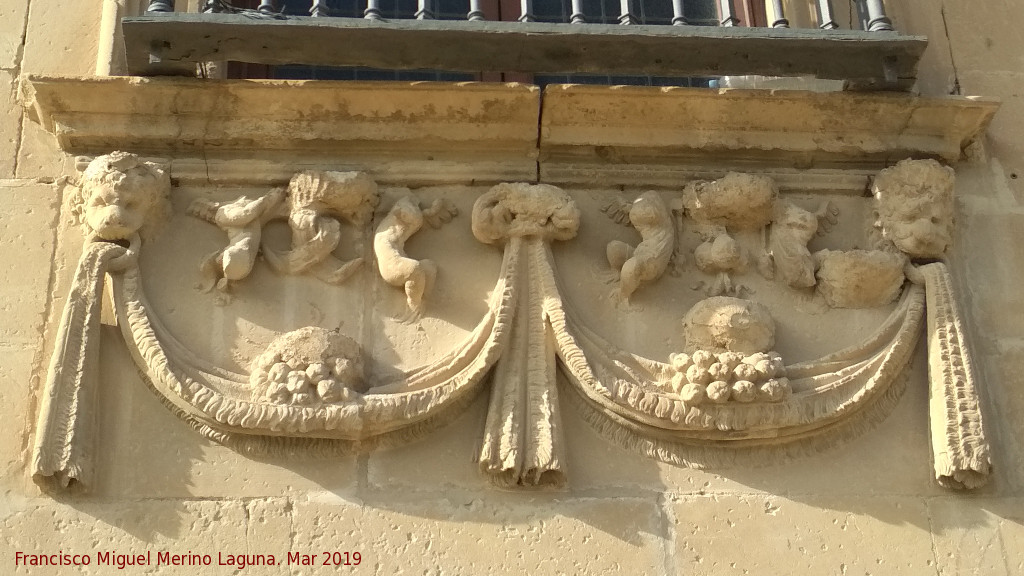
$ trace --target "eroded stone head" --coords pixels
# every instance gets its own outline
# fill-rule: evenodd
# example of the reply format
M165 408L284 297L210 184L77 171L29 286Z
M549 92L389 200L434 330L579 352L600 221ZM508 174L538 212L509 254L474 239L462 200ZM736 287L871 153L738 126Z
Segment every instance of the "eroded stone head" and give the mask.
M815 254L820 266L817 272L818 289L829 306L836 308L870 308L889 304L900 295L904 281L904 265L907 258L901 254L877 250L871 251L858 250L842 251L824 250Z
M363 224L371 215L379 200L377 184L370 176L362 172L304 171L294 175L288 186L288 196L291 211L308 210L332 213L343 217L357 224Z
M119 240L128 239L144 228L150 229L165 216L169 209L170 180L166 169L154 163L142 161L137 155L125 152L113 152L93 159L81 176L78 193L72 200L72 209L79 214L86 231L104 240Z
M697 221L726 227L734 230L757 229L766 226L772 219L774 204L778 196L778 188L772 179L766 176L731 172L717 180L692 182L686 185L683 192L683 204L688 214Z
M684 333L686 340L686 351L708 350L716 352L729 351L750 354L770 351L774 345L775 326L768 309L762 304L738 298L720 296L705 299L697 303L688 311L683 320Z
M927 258L937 258L942 256L950 244L953 225L953 201L954 171L933 160L903 160L892 167L882 170L876 177L872 186L872 192L875 196L882 236L901 251L912 257Z

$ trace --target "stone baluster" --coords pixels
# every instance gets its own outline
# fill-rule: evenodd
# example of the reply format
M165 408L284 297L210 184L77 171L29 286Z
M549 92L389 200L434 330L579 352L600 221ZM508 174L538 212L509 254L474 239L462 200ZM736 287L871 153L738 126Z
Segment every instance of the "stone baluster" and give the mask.
M325 17L329 16L329 9L326 0L314 0L309 11L310 15L314 17Z

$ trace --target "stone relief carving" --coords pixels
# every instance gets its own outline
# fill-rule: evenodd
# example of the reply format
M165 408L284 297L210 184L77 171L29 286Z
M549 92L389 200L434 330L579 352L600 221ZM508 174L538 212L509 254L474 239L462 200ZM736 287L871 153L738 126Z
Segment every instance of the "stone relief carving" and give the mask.
M213 202L206 199L198 199L189 207L189 213L216 225L226 232L229 245L205 258L199 266L205 281L202 287L203 291L209 291L216 287L219 291L227 291L230 282L242 280L249 275L256 261L261 239L263 226L274 217L284 198L285 190L277 189L264 196L254 199L244 196L232 202L224 203Z
M759 263L761 274L770 279L777 277L791 287L800 289L813 287L816 283L815 272L818 265L806 245L817 235L826 233L830 225L837 223L838 211L827 201L814 214L788 201L780 201L775 204L768 245L768 249Z
M878 219L876 226L880 229L882 238L900 251L913 258L941 258L950 244L953 221L953 199L954 173L951 168L943 166L934 160L905 160L883 170L875 178L871 189L876 201Z
M331 404L353 400L367 390L364 384L362 354L359 344L338 332L316 327L306 327L283 335L274 341L262 355L255 359L251 368L250 381L253 401L268 401L275 404L308 405L316 403Z
M71 210L80 220L86 237L95 241L88 243L79 261L62 315L48 372L36 429L32 469L34 475L55 477L64 487L74 480L88 482L92 474L94 396L98 367L98 347L102 287L107 273L118 273L135 266L143 238L153 231L169 211L170 179L165 169L159 165L141 161L133 154L116 152L96 158L89 163L70 199Z
M636 247L621 241L612 241L607 245L606 252L607 259L611 267L619 272L619 283L617 295L621 300L628 302L629 298L639 287L641 283L657 280L666 270L674 253L676 240L672 214L668 207L657 192L651 191L643 194L627 206L613 205L606 207L606 213L621 224L624 219L641 234L641 241Z
M421 210L418 201L410 196L403 196L394 205L378 226L374 238L374 249L381 277L390 285L404 289L408 306L414 318L422 313L424 303L423 298L433 285L437 272L436 264L429 259L417 260L409 257L405 251L405 242L421 228L424 222L436 229L453 218L458 212L453 203L440 200L436 201L426 210Z
M878 250L870 251L860 250L838 251L823 250L815 254L818 267L817 275L818 291L829 305L836 308L869 308L883 306L895 300L901 292L904 282L904 274L903 270L907 260L903 255Z
M773 351L775 332L774 322L767 308L755 302L731 297L717 296L700 301L687 312L683 319L686 348L685 352L672 355L669 362L675 372L671 381L671 390L687 404L697 406L706 400L720 404L732 401L747 403L756 401L781 402L791 391L781 356Z
M199 198L190 206L189 213L212 223L223 229L228 235L228 246L204 259L200 267L207 279L205 289L219 288L226 291L230 282L242 280L248 276L256 260L257 252L261 252L269 266L279 274L287 275L310 274L330 284L343 283L362 264L361 257L344 263L331 254L341 242L340 227L342 220L359 228L366 223L378 201L376 183L365 173L351 172L305 171L294 175L286 190L276 189L257 199L240 198L234 202L223 204ZM291 232L291 249L282 251L276 250L260 241L262 228L274 219L286 219Z
M819 227L833 225L837 211L826 203L815 214L780 198L776 185L766 177L732 173L716 181L691 183L682 191L675 217L658 192L644 192L622 212L642 236L638 246L612 242L607 247L608 262L619 269L619 295L627 300L642 283L659 281L679 246L680 229L689 225L702 242L693 249L696 268L723 275L745 274L751 239L767 237L772 272L784 290L813 287L830 307L893 307L887 319L861 342L812 361L787 364L775 349L778 336L771 311L756 299L714 295L677 314L686 346L662 361L624 350L595 332L561 288L553 243L573 241L581 225L581 212L569 192L548 184L502 183L487 190L474 202L470 227L476 240L502 250L502 265L483 316L461 341L432 361L387 375L367 369L369 351L340 331L310 325L280 335L249 363L248 374L213 366L200 359L166 329L148 306L136 257L165 207L171 184L164 170L127 153L98 156L84 173L77 202L89 238L67 302L41 408L34 453L34 474L89 483L91 374L95 371L100 290L109 274L119 327L148 384L172 411L204 436L249 453L293 452L299 445L323 454L410 440L449 420L486 388L490 399L478 464L482 472L503 486L562 485L567 481L560 406L573 404L601 434L633 450L680 465L711 466L747 453L783 453L797 446L829 445L846 429L852 433L896 402L927 311L933 448L936 476L946 486L973 488L985 483L990 467L972 366L947 268L941 261L915 266L912 259L940 257L948 245L951 211L924 211L929 197L941 204L953 188L948 169L929 161L905 161L881 173L874 183L882 250L824 250L812 255L807 245ZM362 173L302 172L285 188L220 204L199 199L188 210L226 231L229 245L204 260L203 268L221 291L250 274L259 254L280 274L310 274L335 284L350 275L361 259L342 262L331 253L340 241L340 222L366 228L379 197L375 181ZM423 210L414 194L400 196L375 227L373 248L382 280L404 290L412 319L418 317L437 268L431 260L408 257L404 243L426 223L438 227L458 212L442 200ZM288 220L291 249L277 252L261 239L263 226L275 219ZM897 195L904 194L912 206L899 206Z

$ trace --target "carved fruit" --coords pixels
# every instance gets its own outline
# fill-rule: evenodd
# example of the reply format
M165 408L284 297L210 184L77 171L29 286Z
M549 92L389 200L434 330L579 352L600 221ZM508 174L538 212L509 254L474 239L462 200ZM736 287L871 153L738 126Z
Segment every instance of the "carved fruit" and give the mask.
M315 395L309 392L305 392L301 393L295 394L292 397L292 403L298 405L304 405L313 403L315 399Z
M716 360L715 356L711 352L704 350L699 350L694 352L691 358L693 364L705 369L709 368Z
M287 386L283 383L273 382L267 390L267 398L272 402L282 404L287 402L291 394L287 389Z
M766 353L756 353L751 355L750 355L743 358L742 362L749 365L754 366L760 361L766 360L770 360L770 356Z
M305 372L297 371L293 371L288 374L287 390L295 394L303 393L309 390L310 382Z
M760 396L770 402L778 402L784 400L787 395L791 392L791 388L787 378L781 378L779 379L771 379L760 387Z
M711 383L707 388L707 396L712 402L719 403L727 403L732 393L732 388L727 382L719 380Z
M321 400L326 403L333 403L339 401L342 396L342 390L344 390L340 383L333 379L321 379L317 385L317 393Z
M701 385L690 383L683 387L679 394L681 399L688 405L697 405L703 402L706 396L706 388Z
M330 360L331 370L331 374L340 382L344 385L354 389L358 389L362 383L362 377L361 368L354 362L347 358L341 357L337 357Z
M739 365L734 369L733 374L737 381L754 381L760 379L760 373L750 364L743 363Z
M684 386L689 383L687 382L685 373L679 372L674 375L671 381L671 390L677 394L680 394Z
M755 370L760 374L762 379L772 379L775 375L775 368L772 364L771 360L765 359L757 362L754 366Z
M732 371L743 361L743 354L735 352L725 352L717 355L718 362L728 367L728 370Z
M692 362L690 355L683 353L679 353L677 354L671 354L669 358L673 369L677 372L685 372Z
M288 378L288 374L291 372L291 368L286 363L278 361L271 368L268 375L268 379L273 382L286 383Z
M686 374L687 380L692 384L703 386L705 386L713 380L711 375L706 368L703 368L698 365L693 365L688 368Z
M713 380L717 380L721 381L728 380L731 374L731 371L728 366L721 363L716 362L709 367L708 372L711 376Z
M311 382L318 382L329 377L329 369L322 363L317 362L309 364L305 371Z
M753 382L746 380L739 380L732 385L732 398L739 402L752 402L757 397L757 390Z

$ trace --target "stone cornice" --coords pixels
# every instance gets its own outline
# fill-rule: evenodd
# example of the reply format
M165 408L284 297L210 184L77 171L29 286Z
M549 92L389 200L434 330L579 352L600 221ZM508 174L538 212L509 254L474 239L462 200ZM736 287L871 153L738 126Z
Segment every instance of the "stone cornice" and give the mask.
M669 164L673 158L711 157L748 158L790 158L784 164L809 167L835 163L892 162L905 157L935 156L953 163L959 159L963 148L985 129L999 105L994 100L958 97L927 98L898 93L824 92L737 89L717 91L697 88L561 85L551 86L545 91L541 125L541 149L543 158L586 158L594 162L613 154L622 162ZM606 148L593 149L596 143Z
M180 166L223 167L227 180L285 180L297 165L366 170L387 182L537 180L559 183L601 183L617 185L676 185L704 172L765 167L826 177L836 169L870 171L908 157L933 157L956 163L965 147L983 132L999 105L992 100L958 97L924 98L906 94L624 87L553 85L544 90L521 84L213 80L123 77L85 78L29 76L25 82L26 100L43 126L56 136L62 151L89 156L117 149L179 159Z
M120 148L154 156L185 158L258 160L271 174L279 161L317 163L323 159L416 173L420 164L442 170L455 161L478 168L482 179L536 179L537 112L540 104L540 89L524 84L209 80L131 77L57 78L28 77L25 96L44 127L55 135L62 151L89 156Z

